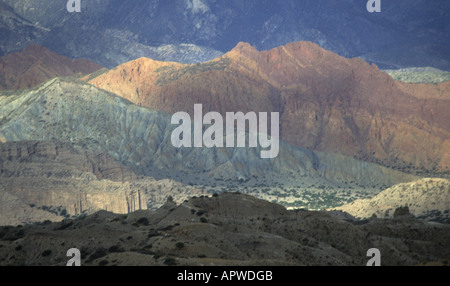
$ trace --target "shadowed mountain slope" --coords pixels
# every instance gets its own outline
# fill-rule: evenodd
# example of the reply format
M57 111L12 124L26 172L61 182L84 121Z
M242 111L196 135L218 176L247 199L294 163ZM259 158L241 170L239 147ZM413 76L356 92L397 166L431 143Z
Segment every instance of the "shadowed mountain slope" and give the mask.
M169 114L135 105L117 96L98 89L88 84L58 79L54 79L39 87L28 91L9 92L0 97L0 140L6 142L28 140L54 140L72 143L95 150L105 151L117 160L130 167L137 173L162 178L170 177L179 180L186 179L185 173L192 174L211 180L215 178L237 180L241 178L247 179L259 176L280 178L292 174L299 180L303 176L320 181L342 182L346 180L359 182L363 184L384 184L389 185L410 180L415 177L376 165L356 160L345 156L313 152L281 142L279 157L272 159L260 159L261 148L176 148L171 145L171 132L178 126L170 124L172 118Z
M79 59L73 60L55 53L42 46L36 45L30 45L23 51L7 55L0 58L0 89L8 90L11 89L25 89L39 85L53 78L58 77L90 74L101 69L101 66L84 59Z
M217 0L213 1L195 0L150 1L146 0L123 1L119 0L81 1L82 13L67 13L65 0L1 0L11 6L15 13L34 25L46 27L47 32L29 41L42 44L61 54L74 58L88 58L109 68L124 62L144 56L155 59L191 63L213 59L219 51L227 52L243 40L262 50L266 50L295 41L311 41L326 49L347 57L361 57L386 68L418 67L427 66L450 70L449 51L449 17L450 3L446 0L408 0L386 1L382 5L382 13L369 13L366 8L367 1L341 0ZM12 37L27 39L27 29L16 31ZM13 45L0 46L6 52L17 51Z

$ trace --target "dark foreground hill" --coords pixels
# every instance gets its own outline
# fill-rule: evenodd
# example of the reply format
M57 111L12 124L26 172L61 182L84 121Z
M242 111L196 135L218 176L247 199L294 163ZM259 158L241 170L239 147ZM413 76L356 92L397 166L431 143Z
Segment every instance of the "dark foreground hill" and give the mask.
M448 241L450 225L435 223L428 223L406 216L393 219L375 219L363 221L344 220L342 216L333 216L326 212L288 211L281 206L260 200L250 196L232 193L227 193L209 197L197 197L178 205L169 199L166 204L156 211L140 211L126 215L117 215L102 211L87 217L55 223L45 223L20 227L0 227L0 265L65 265L69 259L66 255L67 250L75 247L81 251L81 265L90 265L276 265L365 265L369 259L366 255L369 248L378 248L381 253L381 265L417 265L423 263L448 263L450 252Z

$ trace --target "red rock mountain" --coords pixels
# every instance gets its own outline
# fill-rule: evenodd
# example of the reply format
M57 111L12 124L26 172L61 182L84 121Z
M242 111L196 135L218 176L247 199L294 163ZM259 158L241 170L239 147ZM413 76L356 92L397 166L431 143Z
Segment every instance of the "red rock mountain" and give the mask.
M348 59L325 50L310 42L297 42L268 51L260 52L248 44L240 43L232 51L210 62L191 65L155 61L143 58L124 64L89 81L94 85L117 94L137 104L169 112L186 111L192 114L194 103L202 103L204 112L213 111L224 112L275 111L280 112L282 139L293 144L315 150L340 153L408 171L450 171L450 82L438 84L409 84L398 82L376 67L360 59Z
M101 66L87 60L81 59L73 60L67 57L55 53L42 46L36 45L30 45L23 51L7 55L0 58L0 90L11 89L24 89L36 86L55 77L90 74L102 68Z

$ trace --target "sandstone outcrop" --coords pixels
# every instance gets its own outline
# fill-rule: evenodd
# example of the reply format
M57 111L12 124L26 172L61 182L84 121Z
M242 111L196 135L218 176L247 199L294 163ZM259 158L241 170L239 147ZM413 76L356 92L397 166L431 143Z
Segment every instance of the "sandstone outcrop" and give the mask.
M148 209L144 190L130 185L129 181L137 177L129 168L123 167L107 154L84 150L66 143L54 142L24 142L12 142L0 144L0 186L1 200L0 225L11 225L50 220L54 221L75 215L89 214L99 210L106 210L116 213L127 213L142 209Z

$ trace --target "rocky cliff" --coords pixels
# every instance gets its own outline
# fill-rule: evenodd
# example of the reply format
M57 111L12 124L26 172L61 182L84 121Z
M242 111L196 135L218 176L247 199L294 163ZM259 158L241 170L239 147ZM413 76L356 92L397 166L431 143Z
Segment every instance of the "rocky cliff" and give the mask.
M54 221L75 215L89 214L99 210L107 210L117 213L127 213L142 209L148 209L144 190L130 185L129 180L136 179L136 175L129 169L123 167L107 154L84 150L66 143L52 142L23 142L0 143L0 187L1 199L0 225L13 225L48 220Z

